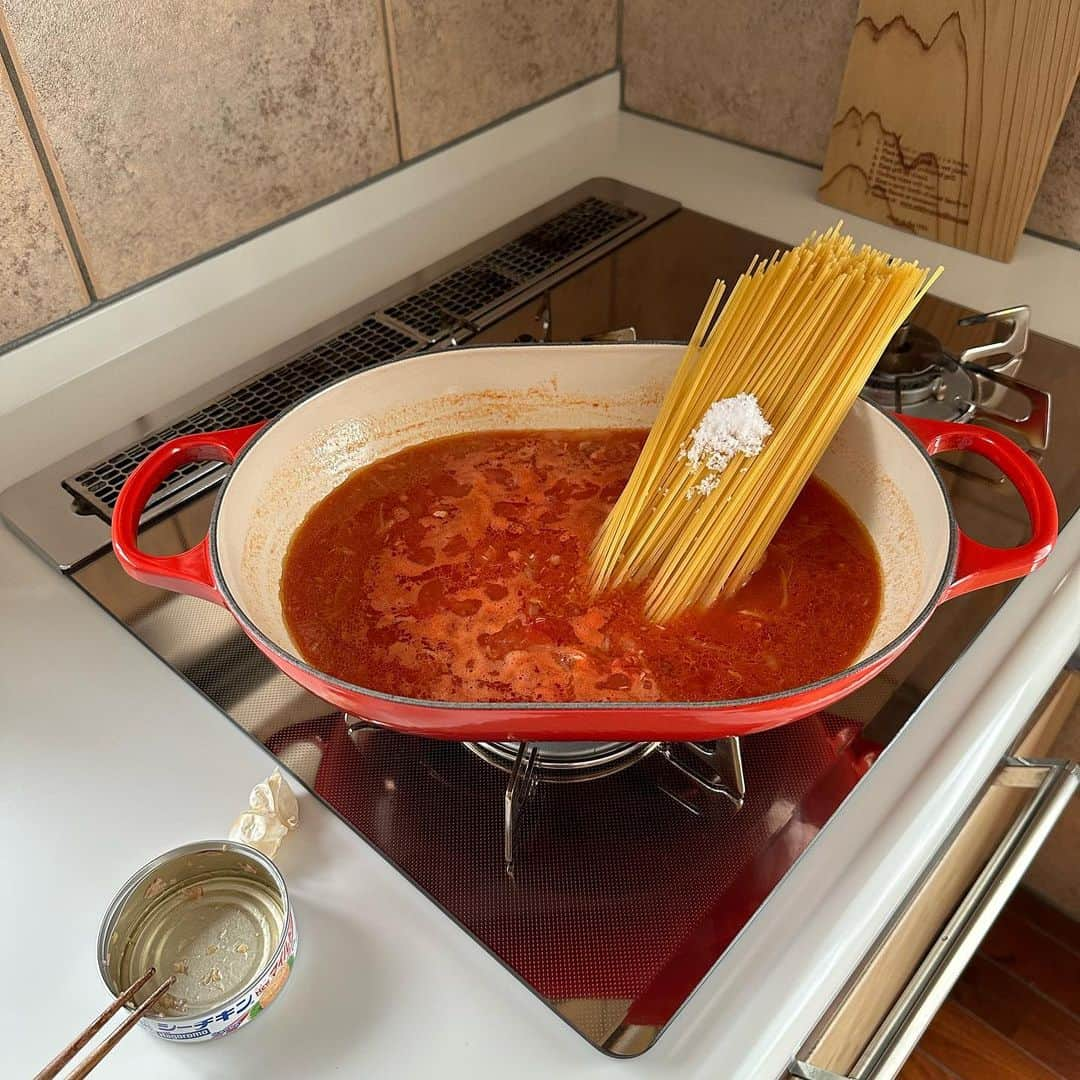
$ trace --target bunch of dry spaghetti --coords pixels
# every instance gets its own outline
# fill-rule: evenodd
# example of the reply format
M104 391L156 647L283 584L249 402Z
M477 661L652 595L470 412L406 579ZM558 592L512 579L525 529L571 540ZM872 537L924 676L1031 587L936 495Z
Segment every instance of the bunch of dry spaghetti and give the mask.
M717 281L626 487L597 536L590 559L595 590L649 578L645 612L660 622L693 605L707 605L739 588L760 564L768 545L829 444L892 335L940 273L865 246L858 249L839 225L766 262L754 261L737 282L718 317L725 284Z

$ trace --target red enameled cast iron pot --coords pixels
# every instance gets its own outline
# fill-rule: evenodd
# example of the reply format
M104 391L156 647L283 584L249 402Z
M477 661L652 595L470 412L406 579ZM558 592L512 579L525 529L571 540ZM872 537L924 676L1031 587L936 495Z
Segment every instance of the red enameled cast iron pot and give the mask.
M113 519L113 547L125 571L141 582L204 598L227 608L263 654L296 682L338 708L389 727L428 736L465 740L706 740L770 729L827 707L876 675L903 651L943 600L1025 575L1046 560L1056 539L1057 515L1051 488L1032 460L1008 438L985 428L896 417L858 401L815 472L839 494L867 527L878 550L885 584L881 617L863 654L848 669L815 683L757 698L689 703L450 703L404 698L345 683L310 666L298 656L283 622L279 599L280 571L289 540L309 509L357 468L418 442L458 432L478 430L649 426L683 349L664 344L495 346L426 354L372 368L331 385L264 425L178 438L155 450L131 475L117 502ZM1031 539L1010 550L987 547L959 531L932 454L961 449L984 456L1000 468L1018 490L1030 516ZM234 466L221 487L207 537L194 548L174 556L152 557L137 548L138 525L145 504L164 478L188 461L218 459Z

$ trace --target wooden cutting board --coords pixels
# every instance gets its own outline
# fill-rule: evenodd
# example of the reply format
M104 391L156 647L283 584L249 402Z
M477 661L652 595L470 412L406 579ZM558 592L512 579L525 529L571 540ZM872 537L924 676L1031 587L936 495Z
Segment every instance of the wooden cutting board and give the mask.
M826 203L957 247L1009 261L1025 224L1080 67L1080 0L861 0L818 195Z

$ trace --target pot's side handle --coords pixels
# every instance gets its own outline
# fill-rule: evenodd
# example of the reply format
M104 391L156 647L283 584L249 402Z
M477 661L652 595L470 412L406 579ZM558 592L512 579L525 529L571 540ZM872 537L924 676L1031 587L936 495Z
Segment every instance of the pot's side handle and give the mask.
M182 436L167 442L150 453L127 479L117 499L112 518L112 545L120 565L133 578L146 584L202 598L224 606L224 601L214 582L207 536L187 551L167 556L151 556L138 548L138 534L140 519L148 501L162 482L173 472L189 462L200 460L216 460L231 464L249 441L265 424L258 424L210 433Z
M944 594L945 599L1024 576L1046 561L1056 541L1058 528L1057 508L1052 489L1039 468L1021 448L1005 435L981 426L934 421L898 414L897 419L915 435L931 455L947 451L962 450L981 455L996 465L1016 488L1024 502L1030 520L1031 538L1023 544L1010 548L997 548L982 544L960 530L957 564L953 580Z

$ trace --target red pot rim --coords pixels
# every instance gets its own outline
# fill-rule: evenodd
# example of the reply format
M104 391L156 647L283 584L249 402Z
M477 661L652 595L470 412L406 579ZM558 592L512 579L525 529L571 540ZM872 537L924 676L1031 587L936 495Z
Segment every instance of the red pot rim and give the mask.
M871 402L864 402L900 430L922 456L941 494L948 518L948 550L941 576L928 602L900 634L870 655L832 675L788 689L752 697L722 700L655 702L618 701L614 702L446 701L415 698L387 693L342 680L323 671L283 648L261 630L240 606L229 587L221 568L218 545L218 517L229 485L238 468L264 435L313 397L333 389L339 383L334 383L297 403L261 428L241 449L218 492L211 515L208 532L210 563L215 584L229 611L248 635L270 654L347 694L360 695L393 704L442 712L501 711L505 710L547 712L568 711L642 712L680 710L732 710L777 703L810 695L858 675L904 647L923 627L942 600L953 578L957 563L959 528L945 485L928 451L916 434L894 416Z

